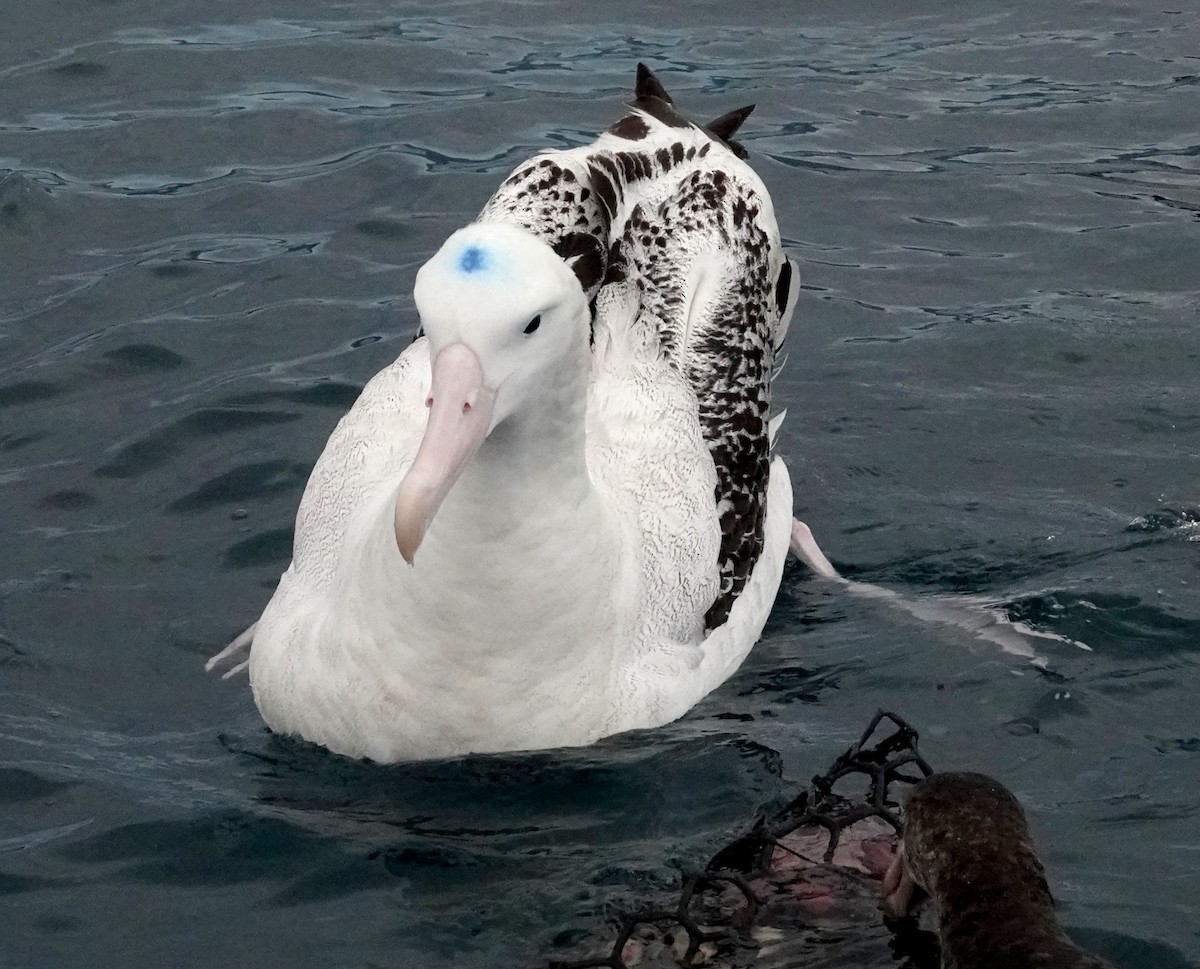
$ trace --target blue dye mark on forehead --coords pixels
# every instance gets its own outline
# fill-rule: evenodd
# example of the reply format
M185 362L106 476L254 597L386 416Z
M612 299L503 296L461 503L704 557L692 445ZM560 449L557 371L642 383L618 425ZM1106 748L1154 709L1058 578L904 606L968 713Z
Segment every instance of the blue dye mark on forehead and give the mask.
M477 245L470 245L461 251L457 264L462 273L471 274L479 272L486 272L489 268L490 260L488 251Z

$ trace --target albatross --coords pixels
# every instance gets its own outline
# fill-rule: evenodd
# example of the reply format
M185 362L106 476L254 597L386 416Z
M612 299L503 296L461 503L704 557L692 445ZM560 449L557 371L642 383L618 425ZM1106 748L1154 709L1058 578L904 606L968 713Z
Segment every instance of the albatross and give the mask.
M738 668L761 633L777 592L793 532L791 483L783 459L773 455L772 377L799 289L796 267L785 258L769 194L733 136L752 108L740 108L702 126L683 116L654 74L639 64L632 111L587 146L538 154L510 174L473 223L454 233L418 272L414 294L422 331L398 359L374 377L333 432L311 475L297 511L293 558L259 620L207 664L248 665L254 699L268 727L350 756L389 762L588 744L618 731L659 726L680 717Z

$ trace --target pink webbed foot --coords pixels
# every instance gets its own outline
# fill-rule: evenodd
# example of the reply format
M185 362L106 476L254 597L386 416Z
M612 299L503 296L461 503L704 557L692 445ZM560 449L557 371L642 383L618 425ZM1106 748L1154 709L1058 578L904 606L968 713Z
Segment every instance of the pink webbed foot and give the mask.
M222 679L228 679L247 668L249 664L249 654L252 648L254 633L257 625L257 621L241 633L232 642L205 663L205 672L211 672L222 663L235 663L222 674Z
M792 524L790 544L790 549L793 554L815 572L823 577L837 579L842 578L818 546L809 527L798 519L794 519Z

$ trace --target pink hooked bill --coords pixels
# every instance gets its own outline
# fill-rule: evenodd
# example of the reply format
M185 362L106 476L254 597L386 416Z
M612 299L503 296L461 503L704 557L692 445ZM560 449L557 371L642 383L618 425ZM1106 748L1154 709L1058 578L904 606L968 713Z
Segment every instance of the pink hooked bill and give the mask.
M433 360L431 389L425 404L429 409L427 426L416 457L397 493L394 517L395 536L400 555L411 565L433 517L465 466L487 436L491 422L495 393L485 385L481 364L475 352L464 344L456 343L443 348Z

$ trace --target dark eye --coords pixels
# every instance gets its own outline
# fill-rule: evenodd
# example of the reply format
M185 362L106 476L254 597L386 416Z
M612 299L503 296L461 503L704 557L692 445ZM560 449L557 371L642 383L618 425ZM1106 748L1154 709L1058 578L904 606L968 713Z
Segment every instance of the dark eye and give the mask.
M541 315L537 314L522 331L526 334L531 334L539 328L541 320Z

